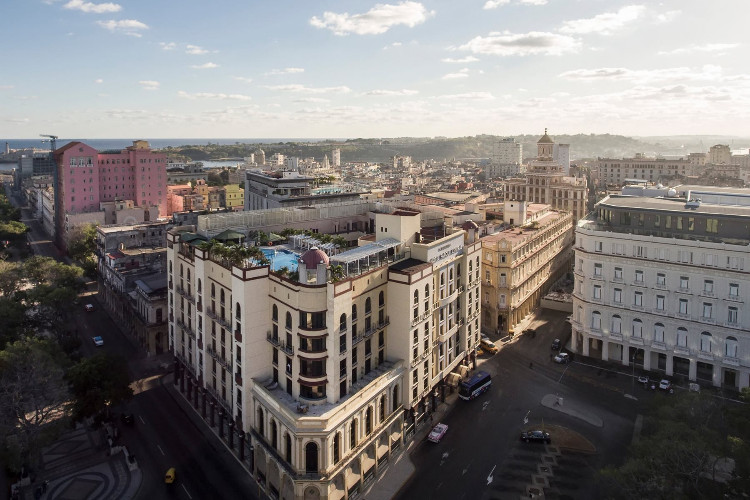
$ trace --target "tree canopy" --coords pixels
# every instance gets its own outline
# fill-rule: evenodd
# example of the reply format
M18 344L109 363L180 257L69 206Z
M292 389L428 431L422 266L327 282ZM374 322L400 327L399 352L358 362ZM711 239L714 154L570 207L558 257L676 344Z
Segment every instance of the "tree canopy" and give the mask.
M73 417L77 420L94 415L112 406L129 400L133 395L128 372L127 362L125 358L104 353L100 353L92 357L85 358L70 368L67 375L71 390L75 398L73 406Z

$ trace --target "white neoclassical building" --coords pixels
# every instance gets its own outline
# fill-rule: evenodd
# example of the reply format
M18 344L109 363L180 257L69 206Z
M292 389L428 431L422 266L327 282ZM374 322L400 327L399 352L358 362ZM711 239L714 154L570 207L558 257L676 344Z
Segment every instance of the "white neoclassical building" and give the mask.
M575 251L575 285L572 322L572 350L585 355L628 365L632 363L647 371L657 371L710 385L741 389L750 385L750 311L745 303L750 286L750 253L750 190L696 186L679 186L651 193L654 197L616 195L608 197L598 203L595 211L577 224Z

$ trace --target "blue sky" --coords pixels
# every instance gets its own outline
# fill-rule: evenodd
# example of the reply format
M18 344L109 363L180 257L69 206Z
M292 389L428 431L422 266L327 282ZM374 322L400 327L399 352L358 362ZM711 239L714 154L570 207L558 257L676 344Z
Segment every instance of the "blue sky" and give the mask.
M634 2L607 0L344 0L111 0L3 0L3 70L0 74L0 138L23 138L45 133L81 138L176 137L294 138L498 135L538 133L548 126L550 133L606 133L636 135L711 134L750 135L750 71L747 67L749 0L675 0Z

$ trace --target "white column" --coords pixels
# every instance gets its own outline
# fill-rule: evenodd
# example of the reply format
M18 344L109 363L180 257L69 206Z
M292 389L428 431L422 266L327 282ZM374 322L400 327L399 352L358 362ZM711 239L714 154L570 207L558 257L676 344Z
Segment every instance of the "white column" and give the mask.
M602 360L604 361L608 361L609 359L609 342L607 339L603 339L602 342Z
M583 336L583 355L585 356L589 356L589 336L585 334Z

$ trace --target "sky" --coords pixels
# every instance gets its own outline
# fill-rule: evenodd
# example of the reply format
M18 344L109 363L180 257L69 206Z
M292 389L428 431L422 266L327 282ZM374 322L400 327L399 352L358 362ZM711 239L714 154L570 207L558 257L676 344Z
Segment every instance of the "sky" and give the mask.
M642 136L696 134L750 135L750 70L748 63L750 0L672 0L658 1L572 0L128 0L3 0L0 85L0 139L29 138L44 134L82 138L330 138L541 134L546 126L551 134L604 133Z

